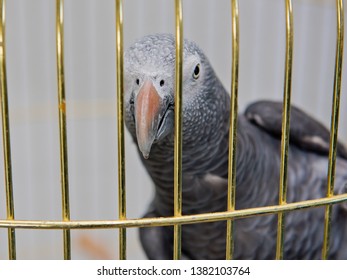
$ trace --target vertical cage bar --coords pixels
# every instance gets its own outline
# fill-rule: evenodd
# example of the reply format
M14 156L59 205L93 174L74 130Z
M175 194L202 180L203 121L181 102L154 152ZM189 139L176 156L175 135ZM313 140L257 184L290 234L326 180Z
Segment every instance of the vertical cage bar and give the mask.
M3 146L4 159L5 177L6 198L7 220L14 220L14 201L13 194L12 171L11 157L10 136L9 118L8 99L7 79L6 64L5 39L5 28L6 0L0 0L0 45L0 61L1 103L2 124ZM9 259L16 259L16 251L15 232L14 228L8 228L8 243Z
M237 133L237 125L238 103L238 83L239 61L239 21L238 0L231 0L232 28L232 65L231 90L230 117L229 140L229 149L228 182L228 195L227 208L229 212L235 210L236 177L236 155ZM226 253L226 259L229 260L233 258L234 245L233 238L234 220L227 220Z
M336 0L337 20L337 33L336 50L335 65L334 82L333 99L331 119L330 139L329 160L328 169L327 184L327 197L331 197L334 192L335 171L336 157L336 152L338 136L339 109L340 105L341 82L342 78L343 49L344 43L344 15L343 0ZM329 251L330 232L331 226L331 217L332 205L327 205L325 211L324 238L323 244L322 255L322 259L327 259Z
M116 0L115 6L116 22L116 49L117 89L117 108L118 146L118 189L119 211L119 219L124 220L126 219L126 199L125 176L125 166L124 131L124 84L123 77L124 79L123 64L123 13L122 0ZM126 259L126 228L119 228L119 257L122 261Z
M183 49L183 31L182 0L175 0L176 45L176 60L175 77L176 75L175 84L175 126L174 161L174 216L182 216L182 93ZM174 249L173 258L176 260L181 258L181 225L174 225Z
M57 63L58 89L59 120L60 149L61 178L62 200L62 216L64 221L70 221L69 193L68 170L68 162L67 139L66 116L65 82L64 73L64 0L56 0L56 41ZM64 259L71 259L71 243L70 230L64 228L63 232L64 250Z
M291 88L292 72L293 48L293 23L292 0L285 0L286 24L286 49L285 66L284 89L283 105L282 124L281 151L280 181L279 188L279 204L281 205L286 204L287 188L287 171L289 139L290 119ZM285 214L282 212L278 214L278 224L276 256L276 259L283 259L284 238L285 220Z

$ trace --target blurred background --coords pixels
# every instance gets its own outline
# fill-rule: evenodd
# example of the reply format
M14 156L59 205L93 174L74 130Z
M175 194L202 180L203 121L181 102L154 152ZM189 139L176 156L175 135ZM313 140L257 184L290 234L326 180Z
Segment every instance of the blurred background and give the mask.
M114 0L65 0L65 63L71 220L97 220L118 219L117 195L117 150L115 46L115 9ZM7 0L6 47L14 194L15 218L26 220L61 220L61 199L55 33L55 0ZM336 39L336 13L334 0L293 0L294 20L294 54L292 88L292 103L304 109L329 127L333 86ZM239 2L240 14L240 47L239 110L243 110L248 103L260 99L281 100L283 95L285 36L284 0L243 0ZM230 0L185 0L184 5L184 36L197 42L206 53L224 85L229 91L231 78L231 13ZM174 1L164 0L125 0L124 5L124 48L143 35L160 32L174 33ZM153 194L153 185L141 164L134 144L126 134L126 162L127 214L129 218L139 218L144 214ZM72 232L72 259L97 259L118 258L118 230L76 230ZM18 259L63 259L62 232L54 230L16 230ZM347 70L344 63L339 138L347 145L347 105L346 80ZM128 229L128 259L146 258L138 241L138 229ZM2 151L1 147L0 174L0 219L6 219L6 211ZM7 259L7 229L0 229L0 259Z

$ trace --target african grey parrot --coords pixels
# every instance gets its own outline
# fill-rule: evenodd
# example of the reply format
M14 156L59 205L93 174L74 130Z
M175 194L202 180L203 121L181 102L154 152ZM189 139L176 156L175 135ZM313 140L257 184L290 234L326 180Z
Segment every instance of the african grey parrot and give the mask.
M155 196L145 217L173 216L174 113L175 61L175 40L172 35L164 34L144 36L127 49L124 56L125 70L125 119L127 128L138 146L142 161L155 184ZM210 212L225 211L227 204L228 152L230 96L221 84L204 53L194 42L184 40L183 77L183 155L182 196L183 214L193 214ZM251 105L238 117L237 138L236 209L255 207L278 204L281 132L282 103L263 101ZM291 116L287 202L293 202L324 197L326 193L329 141L329 131L315 120L297 108L291 107ZM324 207L293 212L286 215L284 254L284 259L319 259L321 255L324 221ZM268 215L235 221L235 259L274 259L276 250L277 215ZM225 259L226 221L182 226L182 254L188 259ZM173 227L149 227L140 229L140 240L149 259L171 259L173 255ZM333 207L330 258L347 259L347 206L344 202ZM339 143L337 154L335 185L335 193L345 193L347 189L347 153L345 148Z

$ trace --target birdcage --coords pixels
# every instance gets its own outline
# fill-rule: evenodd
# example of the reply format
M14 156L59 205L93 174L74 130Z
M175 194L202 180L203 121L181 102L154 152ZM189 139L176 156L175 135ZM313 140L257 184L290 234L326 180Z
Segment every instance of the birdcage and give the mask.
M329 166L327 172L327 194L325 198L291 203L286 203L289 124L293 70L294 24L292 0L276 1L282 2L283 8L282 22L285 27L283 31L285 44L284 70L284 84L282 84L283 102L282 138L281 153L281 170L279 186L279 200L278 205L239 210L235 210L236 167L235 157L236 147L236 130L238 107L239 68L242 63L239 58L240 44L239 18L245 11L239 8L238 0L229 0L231 19L230 25L231 31L231 106L228 195L227 211L194 215L182 215L182 188L181 184L182 146L181 118L182 64L183 20L183 8L181 0L169 1L164 4L168 12L175 16L176 53L175 138L175 177L174 192L175 208L173 217L143 218L128 218L127 213L126 179L125 130L124 132L123 108L123 1L116 0L114 12L116 22L111 26L115 28L116 40L115 44L116 98L117 117L114 113L114 125L117 129L117 136L112 139L118 146L113 156L118 159L118 202L118 215L108 219L76 219L70 215L70 195L69 184L68 149L67 135L70 131L68 118L69 110L68 98L66 94L66 79L68 79L65 69L67 62L64 58L65 36L64 32L65 16L69 11L63 0L50 1L49 5L53 5L56 13L56 37L57 85L58 101L54 108L58 113L58 117L47 115L60 121L55 134L59 132L60 154L60 166L52 166L60 171L60 180L61 186L59 198L56 190L54 199L61 201L62 219L18 219L15 215L17 204L14 198L17 186L13 181L13 173L17 173L13 167L11 154L18 153L11 145L10 134L10 120L11 110L8 100L11 96L11 89L7 85L7 71L12 65L6 61L7 39L14 34L5 33L5 24L12 19L7 16L6 0L0 0L0 36L1 102L4 160L4 169L6 208L6 218L1 217L0 228L7 231L8 259L16 259L16 249L23 244L16 244L16 235L21 234L25 235L29 230L40 231L52 231L64 237L61 243L65 259L71 259L71 236L75 231L102 230L110 230L112 235L117 229L118 237L119 259L127 259L127 229L142 227L167 226L174 226L174 259L181 258L181 225L227 220L227 232L226 259L233 259L233 228L235 219L245 219L259 215L278 215L278 228L276 258L283 259L283 244L285 232L284 219L287 212L314 207L325 207L325 231L323 238L322 258L326 259L329 251L330 229L330 216L333 204L346 202L347 194L334 195L334 178L341 92L344 25L343 0L336 0L336 36L334 64L333 97L331 116L331 131L329 159ZM95 197L100 189L101 179L95 182ZM24 1L20 4L31 6L30 1ZM45 114L37 107L36 114ZM110 200L115 200L117 195L110 195ZM81 112L88 111L88 103ZM44 176L40 171L36 171L37 176ZM19 58L11 62L22 63ZM82 194L72 194L76 197L80 196L83 201ZM45 198L43 202L49 208L49 204ZM35 157L37 152L32 152L30 156ZM331 4L323 9L331 9ZM78 143L69 149L77 148ZM30 200L29 191L26 198ZM23 31L20 36L26 36ZM24 160L30 161L28 157ZM94 5L104 5L99 3Z

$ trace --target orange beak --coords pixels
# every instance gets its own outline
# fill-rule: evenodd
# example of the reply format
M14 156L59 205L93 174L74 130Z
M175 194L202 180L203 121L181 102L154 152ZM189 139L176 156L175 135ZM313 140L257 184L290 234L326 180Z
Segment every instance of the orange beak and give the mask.
M162 99L159 95L152 82L148 80L143 84L140 90L136 99L135 104L135 113L136 131L138 144L139 148L143 155L146 160L149 156L150 150L153 143L156 137L157 132L163 110Z

